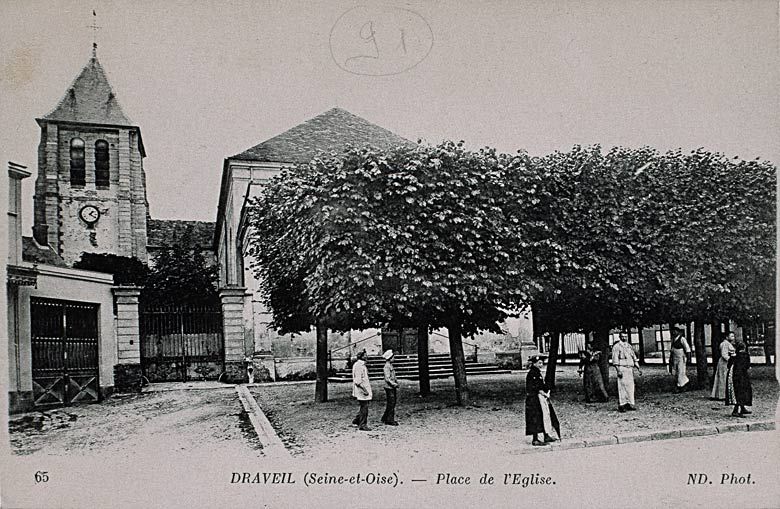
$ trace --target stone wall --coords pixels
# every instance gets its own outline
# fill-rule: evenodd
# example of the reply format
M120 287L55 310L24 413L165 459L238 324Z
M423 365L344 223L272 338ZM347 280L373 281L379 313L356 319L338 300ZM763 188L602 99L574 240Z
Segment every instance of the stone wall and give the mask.
M243 361L225 361L225 369L223 375L219 378L222 382L235 384L248 382L248 378L246 370L246 363Z
M42 132L39 150L39 176L36 182L35 203L35 223L39 242L45 239L70 265L78 260L83 252L111 253L146 260L146 220L147 212L145 184L137 129L59 125L48 122ZM70 140L79 137L85 142L85 185L72 186L70 179ZM98 187L95 182L95 143L100 139L109 143L110 186ZM79 216L79 211L87 204L96 206L102 215L94 225L87 225Z
M142 377L141 364L118 364L114 366L114 391L120 393L141 392L143 378Z

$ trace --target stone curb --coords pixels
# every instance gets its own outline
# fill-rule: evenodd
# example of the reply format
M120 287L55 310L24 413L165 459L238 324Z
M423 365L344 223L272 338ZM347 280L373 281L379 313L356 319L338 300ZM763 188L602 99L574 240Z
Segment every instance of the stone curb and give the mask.
M704 436L735 432L776 430L776 421L758 421L745 423L736 423L670 430L646 433L635 433L567 440L552 443L549 447L534 447L517 451L523 453L530 453L565 450L648 441L675 439L689 437Z
M246 385L237 385L235 388L243 407L248 414L251 422L262 445L264 455L268 457L277 458L290 458L290 454L254 398L250 393Z

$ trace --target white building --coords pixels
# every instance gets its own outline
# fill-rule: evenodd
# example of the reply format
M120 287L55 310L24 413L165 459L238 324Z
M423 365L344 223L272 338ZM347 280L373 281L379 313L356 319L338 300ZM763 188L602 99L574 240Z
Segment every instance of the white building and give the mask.
M382 149L411 144L410 141L339 108L334 108L224 161L215 233L215 249L220 270L220 286L244 290L244 328L246 352L249 356L254 352L277 360L276 364L264 362L272 377L283 376L279 358L304 365L312 365L316 347L316 339L313 331L295 336L288 335L282 336L268 326L272 317L257 291L257 283L251 268L251 260L247 253L247 238L252 233L246 219L248 203L261 190L261 186L285 167L308 163L320 152L342 151L348 145L358 147L368 145ZM344 334L330 334L328 347L336 349L360 342L360 346L375 354L388 347L402 353L416 353L416 337L409 331L399 334L395 331L364 330ZM520 341L530 341L532 334L530 319L510 319L504 335L483 335L474 339L485 352L496 346L503 349L519 348ZM444 353L449 349L445 331L435 331L430 340L431 351ZM344 358L351 349L345 348L337 355Z

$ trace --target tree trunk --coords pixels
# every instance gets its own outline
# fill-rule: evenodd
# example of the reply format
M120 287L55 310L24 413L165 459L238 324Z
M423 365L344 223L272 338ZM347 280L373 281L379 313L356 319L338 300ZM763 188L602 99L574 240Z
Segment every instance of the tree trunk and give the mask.
M693 338L691 329L691 325L688 321L685 325L685 333L686 339L689 343L689 345L693 343Z
M316 327L316 373L315 396L315 402L321 403L328 401L328 330L326 326L318 323Z
M599 366L603 379L606 388L609 388L609 328L601 328L593 332L593 349L597 351L601 352Z
M532 330L533 340L537 347L538 353L544 353L544 341L540 324L540 319L539 315L538 306L533 304L531 305ZM524 363L526 359L521 359Z
M565 344L565 338L563 333L560 333L559 341L560 351L560 356L555 356L560 359L560 363L562 364L566 364L566 356L567 354ZM556 351L557 353L557 348Z
M773 357L776 362L776 355L775 334L769 334L769 328L766 322L764 322L758 327L762 327L764 338L764 342L763 344L764 348L765 360L767 365L773 365Z
M720 322L716 320L711 322L711 344L712 364L716 369L720 356L719 350L722 337L720 326Z
M697 372L697 384L699 388L706 388L709 381L709 377L707 363L707 355L705 346L704 323L701 319L694 322L693 340L696 358Z
M465 359L464 355L460 323L448 325L448 332L450 351L458 405L465 406L470 403L469 392L466 375Z
M428 358L429 339L428 328L425 326L417 328L417 345L418 361L419 381L420 395L430 395L429 359Z
M555 373L557 365L559 347L561 335L558 331L551 331L551 338L549 355L545 378L545 382L550 389L555 389Z
M640 365L645 365L645 349L644 344L643 327L640 325L637 326L639 342L638 347L638 351L639 361Z

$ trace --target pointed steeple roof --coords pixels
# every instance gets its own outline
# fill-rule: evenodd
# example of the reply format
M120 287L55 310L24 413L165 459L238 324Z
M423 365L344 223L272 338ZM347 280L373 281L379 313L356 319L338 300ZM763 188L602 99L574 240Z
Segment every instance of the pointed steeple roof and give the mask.
M95 48L89 61L76 78L52 112L44 116L41 120L54 121L65 121L94 124L104 124L124 126L133 126L131 120L124 114L108 81L104 70L97 58Z
M320 151L343 150L346 145L359 146L368 145L382 149L400 145L411 145L410 141L349 112L340 108L333 108L321 114L230 158L230 159L290 163L307 163Z

